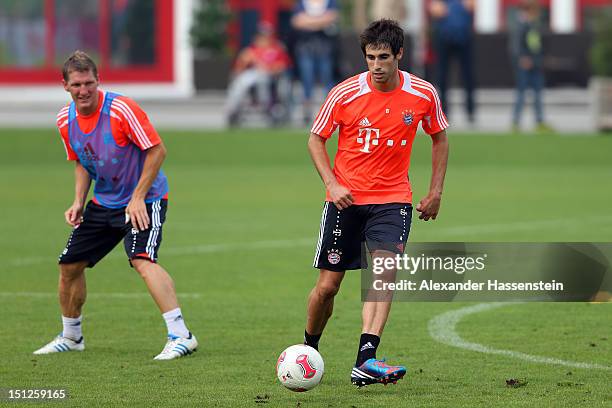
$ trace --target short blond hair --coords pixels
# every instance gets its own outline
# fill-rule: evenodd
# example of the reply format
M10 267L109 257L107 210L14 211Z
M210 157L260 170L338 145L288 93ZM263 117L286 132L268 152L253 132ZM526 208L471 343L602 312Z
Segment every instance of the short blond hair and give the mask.
M95 63L88 54L80 50L77 50L71 54L63 64L62 73L64 81L68 81L69 73L74 71L79 72L92 72L96 79L98 78L98 72L97 67Z

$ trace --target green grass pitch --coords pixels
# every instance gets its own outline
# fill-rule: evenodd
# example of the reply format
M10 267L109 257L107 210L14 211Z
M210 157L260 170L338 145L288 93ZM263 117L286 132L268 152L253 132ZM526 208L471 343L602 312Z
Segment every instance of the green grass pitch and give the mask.
M84 310L84 330L86 352L33 357L32 352L62 330L56 297L57 273L56 260L70 232L62 217L73 197L73 165L65 161L60 138L55 130L0 130L0 190L2 194L0 249L0 388L61 387L69 390L70 399L56 406L360 407L423 406L427 407L612 406L611 371L542 364L500 355L483 354L438 343L429 336L428 321L441 314L467 305L454 303L395 303L378 354L408 366L408 375L395 386L352 387L349 380L360 330L359 275L349 273L336 300L335 313L320 344L327 368L321 386L301 395L286 390L275 380L275 359L286 346L302 341L306 299L317 275L311 267L324 192L306 151L306 131L245 131L197 133L162 131L169 153L164 169L170 180L170 201L159 260L174 277L187 323L200 340L200 348L193 356L169 362L151 361L164 344L165 326L141 279L129 267L120 246L87 275L90 296ZM607 137L454 134L450 131L451 155L440 217L434 222L414 221L410 241L609 241L612 237L611 138ZM463 339L491 347L565 360L612 366L611 304L556 304L530 303L512 305L467 316L456 327ZM411 177L416 201L426 193L430 172L430 140L419 135L412 154ZM506 387L506 379L526 379L527 385L517 388Z

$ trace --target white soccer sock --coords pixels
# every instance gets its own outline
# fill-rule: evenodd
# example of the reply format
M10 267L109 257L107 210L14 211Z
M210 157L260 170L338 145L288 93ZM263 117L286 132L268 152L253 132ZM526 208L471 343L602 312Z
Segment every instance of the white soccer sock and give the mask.
M82 319L82 315L76 318L73 318L62 316L63 329L62 336L68 338L78 341L82 336L82 329L81 325Z
M176 336L183 337L188 337L190 333L186 326L182 316L181 309L177 308L162 314L167 326L168 333Z

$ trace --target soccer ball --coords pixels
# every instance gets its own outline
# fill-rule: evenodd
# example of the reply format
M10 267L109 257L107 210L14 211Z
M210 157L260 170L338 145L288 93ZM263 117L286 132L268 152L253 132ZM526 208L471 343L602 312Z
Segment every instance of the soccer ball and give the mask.
M297 344L289 347L282 352L277 361L276 370L277 376L282 385L291 390L297 392L302 392L310 390L317 386L320 382L324 372L324 363L322 358L318 351L311 347L301 344Z

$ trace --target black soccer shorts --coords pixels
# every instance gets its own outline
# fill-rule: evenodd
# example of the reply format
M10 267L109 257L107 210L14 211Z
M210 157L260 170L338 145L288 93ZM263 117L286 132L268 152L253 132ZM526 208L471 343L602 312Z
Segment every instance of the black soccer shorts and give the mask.
M407 203L372 204L364 205L354 205L339 211L332 202L326 202L323 209L319 238L316 249L313 267L317 268L338 271L367 268L367 261L365 249L365 243L369 251L384 250L399 254L403 253L410 229L412 213L412 205Z
M83 261L88 261L88 267L92 267L112 250L123 239L126 253L130 261L137 258L149 259L153 262L157 262L157 255L162 239L162 226L166 218L167 200L163 199L146 204L147 212L150 218L149 229L142 231L133 228L131 223L126 223L125 207L116 209L108 208L89 201L85 209L81 224L73 229L65 248L59 258L59 264L65 264Z

